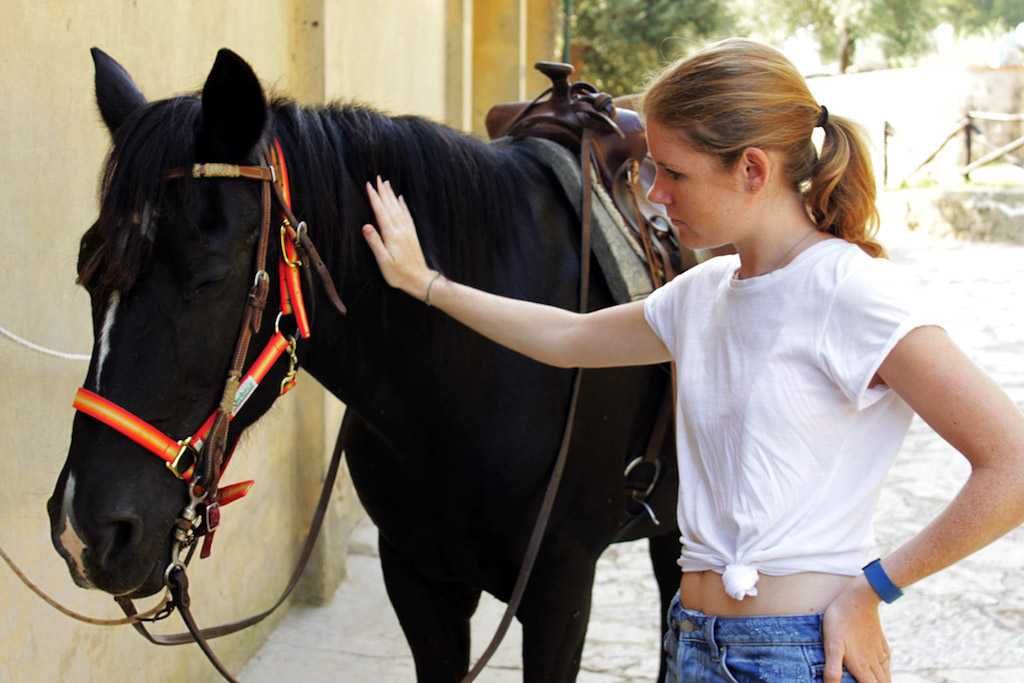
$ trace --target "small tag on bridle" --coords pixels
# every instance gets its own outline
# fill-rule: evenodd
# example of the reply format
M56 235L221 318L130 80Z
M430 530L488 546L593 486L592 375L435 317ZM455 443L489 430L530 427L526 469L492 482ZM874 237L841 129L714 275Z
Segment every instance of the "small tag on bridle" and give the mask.
M209 557L212 551L213 538L216 530L219 525L221 515L219 503L212 503L207 505L204 511L204 536L203 545L200 554L200 559L205 559Z
M216 530L219 525L221 517L220 506L218 503L212 503L205 508L205 525L206 531L209 535Z
M235 394L233 402L230 408L230 414L235 417L258 386L257 380L251 376L247 376L244 382L239 385Z

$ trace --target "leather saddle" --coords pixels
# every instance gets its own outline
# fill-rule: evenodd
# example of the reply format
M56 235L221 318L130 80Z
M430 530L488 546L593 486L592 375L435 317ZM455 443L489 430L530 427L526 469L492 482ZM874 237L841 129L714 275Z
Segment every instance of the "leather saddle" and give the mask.
M592 132L593 159L599 179L637 242L642 245L652 288L657 288L697 262L695 255L677 244L669 228L669 220L660 207L646 198L654 179L655 165L648 156L643 124L638 114L627 106L631 98L614 99L584 81L570 82L573 65L540 60L534 67L548 77L553 85L531 102L517 102L494 105L484 120L491 140L503 137L537 137L555 141L579 156L585 129Z
M696 254L677 243L669 228L671 223L660 206L649 201L647 195L655 177L655 164L648 155L642 118L632 109L633 97L623 97L616 100L585 82L569 82L574 68L569 64L541 61L534 66L551 80L552 85L531 102L518 102L495 105L487 114L485 124L490 138L543 138L562 145L583 161L584 133L589 132L589 146L598 179L636 241L643 245L644 259L651 287L656 289L698 262ZM647 501L659 481L662 468L659 456L666 438L671 434L675 378L673 369L671 381L666 382L663 398L643 455L630 461L624 473L627 517L616 535L617 540L632 538L644 522L661 525Z

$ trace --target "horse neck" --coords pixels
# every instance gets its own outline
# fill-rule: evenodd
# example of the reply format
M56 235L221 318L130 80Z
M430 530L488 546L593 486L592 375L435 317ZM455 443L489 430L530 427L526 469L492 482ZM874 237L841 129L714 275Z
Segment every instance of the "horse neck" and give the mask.
M513 259L524 238L522 195L524 179L522 169L510 153L438 124L413 116L391 117L363 107L327 107L301 110L290 104L275 116L290 147L294 148L310 191L297 193L301 209L310 215L311 234L328 243L327 252L335 252L332 265L346 263L359 283L380 278L360 233L362 224L375 222L365 192L365 183L379 176L386 178L411 207L429 264L449 276L481 287L492 283L506 263Z
M387 287L359 230L364 223L375 223L364 189L365 182L378 175L390 179L397 191L408 197L430 264L455 279L490 289L501 275L500 255L507 249L494 238L508 238L512 230L502 230L498 222L509 219L485 201L468 201L458 194L471 192L472 170L485 165L498 174L502 169L487 148L436 124L409 118L394 119L365 109L322 108L287 112L277 127L288 159L296 215L310 225L310 236L321 250L350 312L344 319L334 313L319 284L314 286L316 315L313 336L303 355L303 365L329 390L350 405L384 408L397 418L406 408L403 397L417 394L407 386L414 381L421 389L437 382L433 369L442 347L464 347L482 343L471 333L400 292ZM453 155L431 154L432 149L455 145ZM463 355L444 353L456 362L471 361Z

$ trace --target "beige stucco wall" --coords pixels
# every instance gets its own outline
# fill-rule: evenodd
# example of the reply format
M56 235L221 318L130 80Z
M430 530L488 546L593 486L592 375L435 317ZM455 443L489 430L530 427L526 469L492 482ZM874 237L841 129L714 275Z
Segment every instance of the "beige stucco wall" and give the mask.
M446 3L442 0L378 0L374 2L354 2L343 0L326 0L325 5L325 21L324 48L327 73L327 99L366 101L391 113L419 113L441 122L445 116L445 73Z
M486 138L485 117L490 107L497 103L532 99L550 85L548 79L534 70L533 65L540 60L550 61L556 58L555 47L557 37L560 5L556 0L494 0L474 3L471 17L473 36L472 46L467 55L467 69L471 71L473 85L470 99L470 129L476 134Z

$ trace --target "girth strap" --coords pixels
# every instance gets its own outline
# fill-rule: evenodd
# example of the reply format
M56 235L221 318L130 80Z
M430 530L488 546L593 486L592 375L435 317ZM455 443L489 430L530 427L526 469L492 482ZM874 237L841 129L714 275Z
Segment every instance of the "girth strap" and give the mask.
M648 440L644 455L630 462L624 474L625 484L627 519L620 527L615 536L613 542L624 540L634 531L637 526L649 520L657 526L661 523L654 514L648 503L648 499L660 480L662 469L660 455L666 434L673 422L675 388L673 367L672 380L666 383L656 420Z

